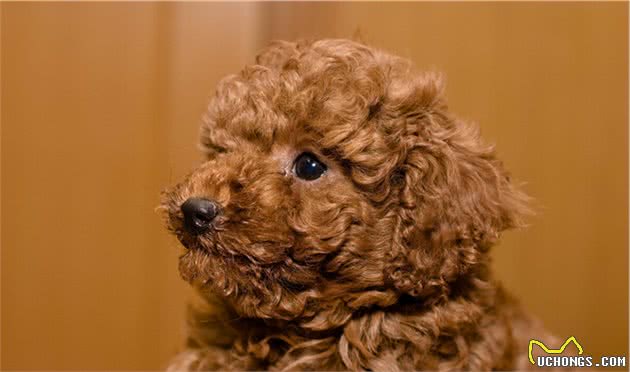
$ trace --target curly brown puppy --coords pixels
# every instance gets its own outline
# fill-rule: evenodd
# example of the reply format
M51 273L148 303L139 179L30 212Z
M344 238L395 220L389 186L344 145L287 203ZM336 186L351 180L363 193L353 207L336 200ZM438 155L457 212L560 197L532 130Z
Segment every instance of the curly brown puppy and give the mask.
M179 264L182 277L198 289L207 304L191 310L188 349L171 364L173 370L279 369L396 371L400 370L453 369L478 370L528 368L527 345L530 336L544 337L544 331L496 283L489 270L489 250L504 229L519 226L527 198L513 186L492 148L481 143L476 127L452 116L447 110L438 76L414 72L408 61L349 40L322 40L313 42L275 42L242 71L222 80L203 120L201 143L208 160L163 197L169 227L187 249Z

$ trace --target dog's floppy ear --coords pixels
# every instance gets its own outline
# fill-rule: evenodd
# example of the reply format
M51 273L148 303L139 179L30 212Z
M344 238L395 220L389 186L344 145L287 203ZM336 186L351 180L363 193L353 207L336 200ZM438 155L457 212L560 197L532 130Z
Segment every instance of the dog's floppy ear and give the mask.
M386 267L386 275L393 285L402 292L416 296L447 294L451 283L483 265L488 257L484 253L498 238L501 231L521 224L521 217L526 210L527 197L513 186L501 163L496 159L493 147L482 144L477 126L464 122L450 115L443 97L441 77L428 73L415 79L394 83L390 86L388 97L383 103L389 116L403 121L403 145L406 154L404 162L398 171L401 184L399 191L400 202L389 263Z

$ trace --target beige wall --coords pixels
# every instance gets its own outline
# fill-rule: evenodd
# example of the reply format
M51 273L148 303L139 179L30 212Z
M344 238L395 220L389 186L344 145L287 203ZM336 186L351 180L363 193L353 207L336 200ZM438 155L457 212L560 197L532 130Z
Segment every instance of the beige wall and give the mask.
M154 369L163 367L182 340L184 301L190 294L176 273L177 243L165 233L155 212L160 190L178 180L200 159L195 148L200 115L219 78L244 66L272 38L352 36L358 28L366 41L412 58L419 66L446 72L449 97L453 111L479 122L486 138L498 144L498 151L516 179L528 182L525 188L537 201L539 212L527 230L508 233L494 252L497 275L560 336L575 335L589 354L624 354L627 348L628 260L627 4L553 3L475 3L320 4L80 3L36 4L2 3L2 144L2 241L2 369Z

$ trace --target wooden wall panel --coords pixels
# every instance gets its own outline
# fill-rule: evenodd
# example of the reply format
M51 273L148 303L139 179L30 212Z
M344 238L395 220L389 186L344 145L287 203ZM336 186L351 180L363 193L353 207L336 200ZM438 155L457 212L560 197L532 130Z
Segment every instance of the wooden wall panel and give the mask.
M2 3L2 116L2 232L2 302L2 369L98 369L102 370L161 369L183 344L185 303L191 292L177 274L178 244L166 233L154 208L158 205L160 191L175 182L200 162L196 145L200 117L218 79L246 64L256 53L252 43L258 39L258 4L93 3Z
M112 4L15 4L3 4L2 51L2 130L2 339L3 369L120 369L145 368L152 364L151 339L162 335L154 307L159 304L158 291L152 291L156 274L150 265L160 231L153 210L156 200L157 155L160 141L155 130L158 85L156 24L158 15L155 4L139 4L122 7Z

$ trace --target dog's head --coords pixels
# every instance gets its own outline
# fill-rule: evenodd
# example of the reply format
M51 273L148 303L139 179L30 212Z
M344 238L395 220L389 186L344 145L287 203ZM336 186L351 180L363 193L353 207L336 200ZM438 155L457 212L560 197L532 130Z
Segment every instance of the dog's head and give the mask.
M323 40L310 43L276 42L239 74L227 77L220 84L204 118L201 143L208 160L165 195L163 204L168 213L168 225L187 249L180 261L181 276L204 292L218 293L242 316L272 319L301 319L304 326L320 329L345 322L355 310L369 306L391 306L403 295L431 304L450 294L461 278L470 277L486 266L486 252L502 230L518 225L525 197L514 188L491 148L481 144L475 127L455 119L447 111L438 76L413 72L407 61L348 40Z

